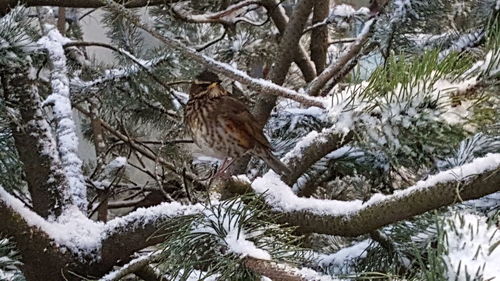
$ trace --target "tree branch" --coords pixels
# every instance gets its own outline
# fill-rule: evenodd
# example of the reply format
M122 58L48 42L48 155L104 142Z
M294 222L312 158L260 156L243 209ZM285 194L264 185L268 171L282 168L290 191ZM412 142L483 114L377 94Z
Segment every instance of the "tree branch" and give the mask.
M272 82L278 85L282 85L284 82L293 59L297 54L299 50L299 42L302 35L302 31L311 12L312 7L315 1L307 0L301 0L295 7L292 15L282 35L278 50L279 50L276 61L270 72L269 77ZM256 102L253 112L254 115L261 125L263 127L269 118L270 114L276 103L277 97L268 95L259 95ZM276 3L275 0L268 0L272 3Z
M296 148L288 153L283 160L290 169L292 173L282 180L289 185L293 185L302 174L308 170L311 166L331 152L343 146L352 140L353 135L352 131L346 135L339 134L330 130L325 130L315 136L313 140L304 147L299 144ZM302 196L310 196L312 192L308 190L301 190L299 194Z
M312 96L318 96L321 90L327 82L339 72L341 71L346 64L359 53L372 34L373 28L375 25L375 18L366 21L363 30L356 40L349 48L336 62L331 64L315 79L309 84L307 92Z
M20 159L23 163L23 167L32 201L34 211L42 217L53 215L57 216L61 214L63 206L70 203L69 187L65 177L61 170L61 164L51 129L42 112L42 103L35 82L30 79L30 65L22 69L16 69L14 73L5 72L2 76L2 84L5 88L3 92L5 100L17 106L11 112L18 112L20 120L11 120L10 125L13 137Z
M342 201L300 198L293 194L289 187L279 180L275 174L270 172L252 183L252 188L258 193L266 193L266 202L275 210L281 214L279 221L298 227L298 231L302 233L318 233L334 235L353 236L369 233L381 227L442 207L458 203L464 200L476 199L489 194L500 191L500 154L491 154L483 158L479 158L468 164L431 176L426 180L404 190L388 196L375 196L365 203L358 200L346 202ZM482 172L480 167L488 167Z
M174 49L180 52L187 57L197 62L202 64L213 71L220 73L234 80L238 81L252 89L259 92L288 98L296 101L307 106L316 106L321 108L325 108L323 101L306 96L289 89L270 82L266 80L252 78L245 73L235 69L230 66L203 55L188 47L177 40L165 37L155 30L142 22L139 18L128 11L122 6L110 0L105 0L111 10L121 14L129 20L133 24L146 31L169 47ZM290 45L294 40L287 39L283 44L288 55L295 55L296 46ZM288 65L283 75L283 81L293 56L286 57ZM300 33L295 36L296 42L300 39L301 32L297 32L291 29L290 33ZM310 7L306 15L301 14L301 19L305 22L310 11ZM307 5L312 6L312 0L303 0ZM277 71L275 70L276 73L284 69L282 64ZM288 38L285 32L283 37ZM292 48L292 54L288 48ZM292 26L297 27L297 26L292 23ZM302 29L304 24L302 22ZM275 82L272 78L271 81Z
M47 51L50 64L51 72L50 76L52 92L44 103L52 105L52 111L55 124L55 134L59 156L61 160L63 171L68 181L71 195L72 203L79 207L84 213L87 209L87 194L82 171L82 162L78 155L78 138L76 134L76 126L73 120L73 114L71 106L70 96L69 79L67 74L66 61L63 48L63 42L69 39L62 36L54 26L45 25L48 29L45 35L38 41Z
M285 31L288 24L288 18L284 10L280 4L277 0L262 0L263 4L266 8L271 18L281 34L283 35ZM316 72L313 64L308 55L303 45L298 41L298 49L297 55L293 57L295 62L301 71L303 75L306 82L312 81L316 76Z
M245 0L229 6L225 10L212 13L200 14L190 14L189 12L182 9L185 3L181 4L173 5L172 10L177 17L184 21L194 23L220 23L226 25L233 25L241 19L237 16L233 15L243 8L252 5L261 5L261 1L257 0Z
M23 4L29 7L34 6L56 6L60 7L83 8L98 8L106 5L100 0L3 0L0 4L0 12L4 12L11 8L15 7L18 3ZM127 8L137 8L141 7L168 4L181 1L182 0L133 0L131 1L126 1L125 6Z
M120 269L112 271L102 277L97 281L119 281L124 277L129 274L134 273L140 270L149 264L155 261L159 257L159 253L153 252L151 253L134 259L129 262L121 267Z
M326 25L313 29L311 36L310 47L311 58L314 63L318 74L324 70L326 62L329 36L328 35L328 27L329 26ZM312 22L313 26L315 23L322 22L329 14L330 0L317 0L314 5Z

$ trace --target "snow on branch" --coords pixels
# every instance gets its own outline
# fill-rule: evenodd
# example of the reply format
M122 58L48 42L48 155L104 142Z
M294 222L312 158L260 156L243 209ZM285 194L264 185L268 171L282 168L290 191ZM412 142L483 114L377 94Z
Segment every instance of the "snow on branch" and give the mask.
M245 17L240 17L238 12L245 8L252 8L256 5L261 4L261 1L251 0L246 0L229 6L224 10L213 13L199 14L191 14L185 10L186 2L182 2L178 4L172 6L172 10L176 16L187 22L200 23L213 23L230 24L234 25L239 21L246 21Z
M291 189L272 171L256 179L251 185L256 193L265 195L266 202L277 212L283 213L283 221L301 227L302 231L328 234L352 236L363 234L388 224L443 206L449 205L464 200L475 199L494 192L500 191L500 154L496 153L476 159L470 163L430 176L426 180L420 181L413 186L390 195L375 195L369 201L364 203L360 200L352 201L322 200L318 199L297 197Z
M73 203L80 208L80 210L85 211L87 206L86 188L82 172L82 160L77 156L78 146L78 139L76 133L76 126L72 117L69 82L66 65L66 58L64 53L63 44L70 40L62 36L54 26L46 25L47 34L37 42L47 50L49 59L51 63L51 81L52 93L44 103L52 105L53 113L56 124L56 136L57 146L63 169L68 181Z
M314 164L329 153L341 147L347 143L352 139L352 133L341 131L336 127L325 129L319 133L316 130L311 132L300 140L292 150L286 154L282 161L288 165L292 172L285 180L286 183L290 185L294 184L301 175Z
M121 14L125 17L132 23L137 26L146 31L169 47L178 51L187 57L205 66L213 71L220 73L234 80L246 85L254 90L262 93L275 95L294 100L307 106L316 106L321 108L325 108L325 102L323 99L311 97L305 94L301 94L295 91L278 85L266 80L262 79L253 78L249 76L244 72L240 71L225 63L220 62L202 54L197 52L193 49L186 46L177 40L164 36L146 24L142 22L139 18L128 11L122 6L110 0L105 0L109 8L114 11Z
M252 258L246 258L243 263L246 267L257 273L269 278L272 280L300 281L335 281L339 280L328 275L324 275L317 272L311 269L303 267L304 268L298 268L285 264L278 263L271 261L263 260Z
M182 205L176 202L172 203L165 203L152 207L139 209L125 216L116 218L106 223L92 221L74 208L66 211L55 221L50 222L46 220L27 208L22 202L7 192L0 185L0 202L13 210L30 226L40 230L50 238L57 247L66 249L80 258L100 259L103 253L110 256L121 254L125 258L137 250L146 247L146 239L156 232L158 225L167 221L171 218L199 213L205 208L201 205ZM119 244L131 236L136 239L133 243ZM117 236L124 240L116 240ZM11 232L6 235L13 235Z
M155 261L159 256L159 252L152 252L148 254L140 256L132 260L118 269L110 272L102 277L97 281L118 281L122 278L129 274L133 273L141 269L146 266L150 263Z

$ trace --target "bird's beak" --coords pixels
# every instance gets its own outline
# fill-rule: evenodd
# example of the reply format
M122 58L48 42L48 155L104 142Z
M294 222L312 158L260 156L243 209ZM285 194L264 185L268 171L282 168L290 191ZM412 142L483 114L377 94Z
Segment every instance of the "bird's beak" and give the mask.
M218 87L219 82L215 82L211 83L208 87L209 91L210 90L214 88Z

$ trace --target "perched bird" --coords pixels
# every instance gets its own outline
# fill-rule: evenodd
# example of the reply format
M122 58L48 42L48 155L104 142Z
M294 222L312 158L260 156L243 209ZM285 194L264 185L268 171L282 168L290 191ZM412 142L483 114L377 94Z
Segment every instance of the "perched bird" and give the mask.
M256 119L249 111L244 103L233 97L222 87L221 81L217 75L209 71L202 71L191 85L188 102L185 108L184 122L194 141L203 151L205 155L221 159L232 158L231 162L238 158L247 154L261 158L278 174L285 175L290 173L289 169L278 159L273 155L271 147ZM228 167L223 164L219 172Z

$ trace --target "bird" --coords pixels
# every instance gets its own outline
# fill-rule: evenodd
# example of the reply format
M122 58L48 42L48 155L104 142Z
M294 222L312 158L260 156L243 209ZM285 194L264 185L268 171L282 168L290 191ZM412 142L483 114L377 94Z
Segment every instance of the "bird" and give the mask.
M224 172L234 160L246 155L256 156L266 162L268 166L278 174L283 176L290 174L290 170L277 157L273 155L271 146L256 118L252 115L245 104L234 97L222 87L220 78L214 73L208 70L204 70L196 76L190 87L188 100L184 112L184 122L195 144L202 149L204 155L224 160L218 174ZM225 166L228 159L232 160Z

